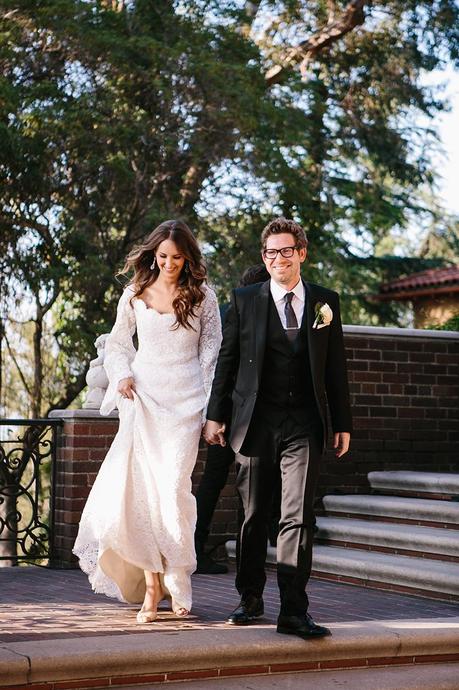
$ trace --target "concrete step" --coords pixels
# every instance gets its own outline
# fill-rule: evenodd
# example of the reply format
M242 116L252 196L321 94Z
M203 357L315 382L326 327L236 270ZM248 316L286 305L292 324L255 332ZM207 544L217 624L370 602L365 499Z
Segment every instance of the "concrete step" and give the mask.
M459 690L459 663L448 664L421 664L409 666L377 667L360 669L308 672L289 674L274 674L242 678L222 678L207 680L191 681L186 684L187 689L199 688L203 690L304 690L310 688L316 690L339 690L339 688L350 690ZM144 690L152 690L158 686L143 686ZM124 689L133 690L132 686Z
M0 677L2 690L28 687L43 690L74 688L143 687L157 683L169 685L171 681L187 682L193 680L243 678L245 682L258 676L273 678L275 674L290 674L307 671L320 672L376 667L405 666L415 675L419 665L436 663L440 669L459 660L459 618L451 618L381 621L353 621L329 624L333 636L324 639L304 641L295 637L277 634L274 626L259 620L253 625L241 628L224 624L214 625L209 628L177 631L172 634L157 632L141 633L71 637L22 642L2 642L0 649ZM448 686L438 685L435 690L451 690ZM418 690L413 684L408 690ZM353 690L361 686L349 685Z
M430 527L417 526L337 517L318 517L317 522L318 531L315 538L322 540L331 540L345 543L384 547L389 549L419 552L430 554L438 554L459 558L459 531ZM459 562L458 564L458 578L459 576Z
M393 589L444 598L450 600L459 600L459 564L423 558L410 557L357 549L322 545L314 545L312 573L321 576L330 576L334 579L340 579L362 585L383 587L387 584L387 589ZM268 546L267 563L276 564L276 549ZM236 542L230 541L226 543L229 558L235 558Z
M394 518L407 521L436 523L443 525L459 525L459 502L394 496L350 494L352 495L328 495L323 498L323 503L327 512L374 516L385 518Z
M406 587L425 592L434 592L459 598L459 565L453 562L449 563L423 558L419 558L365 551L356 549L318 545L314 547L313 571L347 576L365 582L385 583Z
M455 496L459 497L459 474L439 473L407 471L377 471L368 473L368 478L370 485L373 489L393 490L434 494L438 495Z

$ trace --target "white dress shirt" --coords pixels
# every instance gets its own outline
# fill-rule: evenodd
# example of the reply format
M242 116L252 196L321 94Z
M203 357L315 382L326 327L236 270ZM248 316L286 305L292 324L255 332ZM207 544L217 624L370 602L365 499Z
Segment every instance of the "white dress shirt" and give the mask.
M305 303L305 289L302 280L300 279L296 286L291 290L286 290L272 279L270 281L270 291L278 312L283 328L286 329L287 327L285 311L285 295L291 292L295 293L291 303L297 319L298 327L301 327Z

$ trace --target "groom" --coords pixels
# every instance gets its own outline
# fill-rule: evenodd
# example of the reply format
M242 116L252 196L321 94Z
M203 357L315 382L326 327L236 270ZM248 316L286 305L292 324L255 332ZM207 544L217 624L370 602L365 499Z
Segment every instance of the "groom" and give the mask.
M263 259L271 280L233 291L208 408L204 437L209 444L225 444L224 433L227 420L231 414L230 445L237 454L237 487L243 506L244 518L238 543L236 586L241 596L240 604L227 620L234 625L245 625L264 614L262 595L266 579L265 568L267 532L273 489L279 476L281 483L281 513L277 546L277 575L281 604L277 627L279 633L295 635L305 639L330 634L328 629L315 623L308 613L308 599L305 589L311 570L314 517L313 501L327 436L326 400L330 411L337 457L344 455L349 448L351 420L345 358L338 295L327 289L301 280L300 269L307 256L307 240L303 228L291 219L275 218L264 229L261 238Z

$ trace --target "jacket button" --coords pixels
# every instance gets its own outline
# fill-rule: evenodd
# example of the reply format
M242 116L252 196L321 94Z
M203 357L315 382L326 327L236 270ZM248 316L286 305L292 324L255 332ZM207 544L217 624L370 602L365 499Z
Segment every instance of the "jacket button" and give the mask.
M252 363L254 361L251 359L250 358L249 363Z

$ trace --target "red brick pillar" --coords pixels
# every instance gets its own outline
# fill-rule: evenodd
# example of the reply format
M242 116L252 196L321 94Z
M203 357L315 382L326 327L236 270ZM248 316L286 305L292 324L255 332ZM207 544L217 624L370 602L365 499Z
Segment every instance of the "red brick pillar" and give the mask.
M71 552L75 540L82 511L98 471L118 429L118 419L116 414L109 417L101 416L96 410L55 410L49 416L63 420L63 424L58 436L56 460L54 541L55 567L77 567L77 560ZM223 490L214 515L209 543L213 544L233 539L237 529L237 502L234 486L234 474L230 473L228 484ZM203 472L207 454L206 447L203 442L200 447L196 464L192 479L194 493L197 488Z
M58 436L56 462L54 537L55 566L60 567L77 567L77 560L71 552L77 533L82 510L101 464L118 429L118 417L102 417L96 410L54 410L49 416L63 419L63 425Z

